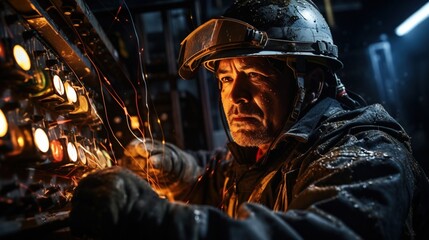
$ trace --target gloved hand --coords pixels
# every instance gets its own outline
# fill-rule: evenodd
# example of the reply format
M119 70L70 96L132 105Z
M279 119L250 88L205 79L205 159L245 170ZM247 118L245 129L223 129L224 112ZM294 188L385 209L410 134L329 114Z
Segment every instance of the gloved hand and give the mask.
M82 179L76 188L71 202L72 206L70 214L70 226L72 234L79 237L88 237L98 239L128 239L135 234L141 234L150 230L151 234L157 234L156 230L158 225L162 222L163 217L169 204L167 200L159 198L147 182L127 169L119 167L113 167L92 173Z
M129 143L124 153L124 157L119 161L119 165L126 167L132 170L148 181L157 190L165 188L182 188L182 189L191 183L195 182L202 173L202 167L198 166L196 159L193 156L174 145L169 143L164 144L158 140L144 139L146 140L136 139Z

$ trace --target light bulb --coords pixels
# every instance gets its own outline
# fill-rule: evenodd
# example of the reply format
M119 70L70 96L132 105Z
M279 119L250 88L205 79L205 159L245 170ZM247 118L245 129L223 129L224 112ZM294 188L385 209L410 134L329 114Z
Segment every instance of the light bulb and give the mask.
M39 128L37 128L34 132L34 141L36 146L41 152L46 153L48 152L50 146L49 141L48 135L47 134L43 129Z
M24 70L27 71L31 69L31 61L27 52L23 47L19 45L15 45L13 48L13 55L17 64Z
M54 162L60 162L63 160L64 156L64 149L62 144L59 140L55 139L56 140L51 141L50 146Z
M77 94L75 90L69 82L65 82L64 85L67 98L70 103L76 103L78 99Z
M0 137L4 137L7 134L8 130L8 122L6 117L2 110L0 108Z
M67 150L68 156L70 161L75 162L77 161L78 157L78 155L76 147L74 143L70 142L67 145Z
M65 92L65 88L63 83L61 79L58 75L55 74L53 78L53 81L54 87L57 93L62 96Z

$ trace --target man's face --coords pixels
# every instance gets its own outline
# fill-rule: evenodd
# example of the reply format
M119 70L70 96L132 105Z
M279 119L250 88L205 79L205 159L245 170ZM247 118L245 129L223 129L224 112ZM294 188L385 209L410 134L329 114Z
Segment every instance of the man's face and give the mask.
M289 112L290 104L294 97L291 95L293 86L291 73L280 72L278 69L273 67L266 58L254 57L247 57L245 58L239 58L220 60L216 73L218 79L221 83L221 99L232 137L236 143L242 146L268 146L274 139L279 130L281 129Z

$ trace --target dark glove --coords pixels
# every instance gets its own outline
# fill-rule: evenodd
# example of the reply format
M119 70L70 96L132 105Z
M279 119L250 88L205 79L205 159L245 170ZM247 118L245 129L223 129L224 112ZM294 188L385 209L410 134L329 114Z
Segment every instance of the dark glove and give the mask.
M70 217L70 227L73 235L81 237L89 237L97 239L127 239L131 237L146 232L156 235L156 230L161 222L164 215L169 204L166 199L162 199L155 193L147 182L136 175L129 170L119 167L112 167L114 168L103 169L88 175L81 180L76 188L71 202L72 206Z
M169 143L164 144L160 141L147 139L135 139L129 143L119 164L132 170L150 182L152 186L158 189L167 188L171 187L175 183L180 183L180 188L184 188L187 184L195 182L202 173L202 167L198 166L196 159L193 156L174 145Z

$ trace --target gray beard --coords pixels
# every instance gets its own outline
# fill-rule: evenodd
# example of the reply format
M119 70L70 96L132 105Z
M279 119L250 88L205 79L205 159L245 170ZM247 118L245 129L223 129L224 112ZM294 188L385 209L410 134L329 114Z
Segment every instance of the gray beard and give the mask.
M239 145L245 147L257 147L263 144L267 144L273 140L266 131L255 131L241 130L238 132L231 133L233 140Z

